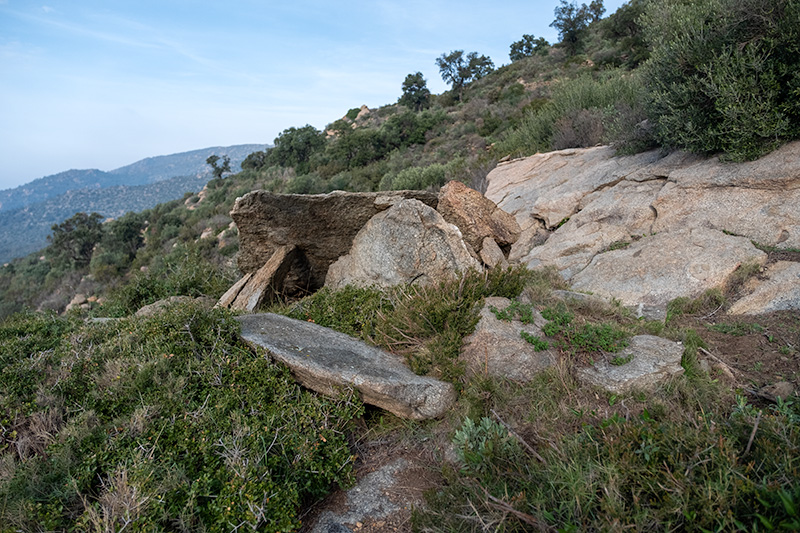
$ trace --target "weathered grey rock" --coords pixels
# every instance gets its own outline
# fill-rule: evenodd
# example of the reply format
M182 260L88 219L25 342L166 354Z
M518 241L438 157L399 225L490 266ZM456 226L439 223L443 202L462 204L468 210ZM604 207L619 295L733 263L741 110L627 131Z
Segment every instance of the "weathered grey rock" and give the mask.
M452 278L455 273L471 269L480 270L481 264L470 255L457 227L445 221L437 211L417 200L412 199L399 202L386 211L378 214L368 221L355 238L349 254L343 256L329 267L325 285L335 289L349 284L361 286L389 286L407 283L429 284L435 281Z
M341 387L353 387L359 391L364 402L387 410L400 417L414 419L436 418L443 415L455 400L455 393L451 384L413 374L397 357L345 335L312 323L295 320L284 316L266 313L237 316L242 328L241 336L248 344L268 349L274 359L288 366L301 384L320 393L333 395Z
M800 182L799 178L792 189L758 189L741 186L717 187L687 186L680 182L667 184L653 203L653 208L660 214L652 227L654 232L667 231L674 228L704 226L745 236L762 244L773 246L800 247ZM776 184L785 183L783 179L776 179ZM759 182L766 187L774 184Z
M339 509L335 512L327 511L321 514L312 528L310 533L350 533L359 529L357 524L364 522L368 519L377 520L384 518L400 510L399 506L391 501L386 494L397 481L396 476L410 465L401 457L367 475L354 487L346 491L346 502L343 509Z
M189 296L172 296L145 306L135 312L135 316L143 316L147 317L155 315L174 305L187 305L185 304L197 305L210 309L215 303L213 299L205 296L201 296L196 298Z
M246 279L243 284L238 282L226 292L217 304L218 307L228 307L232 309L252 312L263 305L271 302L283 291L284 281L297 256L297 248L293 245L278 247L266 264L254 274L248 273L242 279Z
M729 314L746 315L758 314L783 310L800 310L800 263L785 261L781 261L768 266L765 273L767 280L754 279L750 280L745 287L752 292L746 296L736 301L729 310Z
M596 267L595 260L606 263L618 252L608 250L654 233L660 235L695 229L707 229L741 236L763 244L800 248L800 162L800 141L795 141L756 161L736 164L721 161L717 158L676 152L667 155L654 151L627 157L613 157L613 150L607 147L564 150L503 163L489 174L486 196L501 208L515 216L523 231L507 257L531 267L554 265L565 279L580 282L580 289L595 290L583 282ZM657 282L659 261L650 262L647 276L636 261L614 265L614 269L634 269L621 275L612 275L609 283L596 285L604 297L618 297L623 300L632 292L644 294L656 283L654 295L628 304L645 317L659 316L668 292L663 285L686 289L698 278L714 278L698 273L705 267L697 252L673 247L661 254L668 272L664 280ZM612 286L622 280L621 290L616 292ZM542 232L541 225L553 231L548 235ZM629 249L640 251L634 241Z
M491 310L492 306L500 311L505 309L512 303L509 299L498 297L486 298L484 307L480 312L480 319L474 332L465 339L460 358L466 363L468 371L475 375L488 375L523 382L531 381L538 373L555 363L556 357L551 350L536 352L532 344L522 338L520 332L543 338L542 328L546 323L538 311L534 310L534 324L523 324L520 320L500 321Z
M461 232L464 239L476 252L480 252L484 239L490 237L501 246L511 245L519 238L520 228L513 216L498 208L496 204L477 191L457 181L451 181L440 190L437 210L446 221L457 226Z
M624 227L613 225L604 225L599 222L592 222L579 227L571 221L551 235L544 244L534 247L525 255L518 253L513 254L516 259L530 268L536 268L542 266L555 266L565 279L570 279L586 267L599 252L617 242L626 241L631 238L630 234Z
M704 228L695 228L676 231L643 238L624 249L612 251L597 255L587 267L573 277L573 289L590 292L609 299L616 298L625 306L651 306L665 311L668 302L678 297L696 297L705 291L725 284L733 272L741 265L747 263L763 264L766 260L766 254L754 247L748 239L724 234L718 231Z
M596 362L592 367L578 369L578 377L585 382L604 389L614 394L618 394L635 389L651 388L670 377L682 374L684 370L681 364L683 349L678 343L659 337L648 335L640 335L632 338L628 347L611 356L621 361L631 358L627 363L615 365L604 359Z
M721 162L718 157L704 158L698 157L674 168L669 174L669 178L683 187L692 188L726 188L730 187L782 191L797 188L800 183L800 141L793 141L754 161L739 163Z
M485 196L505 211L514 215L522 230L528 229L535 219L543 220L547 228L553 228L577 212L581 201L587 194L620 182L627 176L660 159L661 155L656 150L632 156L614 157L614 149L606 146L587 149L569 149L539 154L523 159L499 164L487 177L488 184Z
M304 289L313 290L323 286L329 265L349 251L356 235L372 217L402 199L413 198L435 208L438 202L435 193L420 191L399 191L375 193L349 193L338 191L322 195L291 195L275 194L264 191L254 191L237 199L231 214L239 230L240 251L238 258L238 267L244 273L255 272L267 262L278 247L286 245L295 245L298 250L298 258L285 282L287 289L292 283Z
M485 237L482 244L479 255L483 263L489 268L499 267L504 268L508 267L508 263L502 251L495 241L490 237Z

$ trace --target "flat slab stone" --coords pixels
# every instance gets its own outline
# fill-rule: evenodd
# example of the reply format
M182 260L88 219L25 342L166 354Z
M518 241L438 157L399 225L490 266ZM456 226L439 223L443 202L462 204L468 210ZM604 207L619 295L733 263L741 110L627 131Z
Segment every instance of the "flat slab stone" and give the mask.
M547 322L538 311L533 310L534 324L525 324L519 320L502 321L498 319L491 309L504 310L512 304L511 300L500 297L488 297L480 313L480 319L473 334L464 339L464 344L460 357L465 362L470 373L477 375L490 375L524 383L533 380L541 371L556 363L556 356L550 349L536 352L535 347L521 337L521 332L540 338L545 337L541 329Z
M616 298L625 306L637 308L641 306L661 310L661 318L665 316L668 302L679 297L695 298L707 290L724 285L739 266L748 263L764 264L767 255L753 246L749 239L727 235L719 231L705 228L687 228L680 230L642 238L626 248L598 254L587 267L572 278L572 289L589 292L608 299Z
M353 387L360 392L365 403L383 408L400 417L418 420L442 416L455 401L455 391L451 384L431 378L416 375L397 357L346 335L318 325L270 313L237 316L242 328L241 336L248 344L268 349L274 359L287 365L302 385L322 394L335 395L340 387Z
M605 360L598 361L591 367L578 369L578 377L583 381L602 388L614 394L623 393L635 388L651 388L670 377L684 372L681 362L684 347L674 341L651 335L640 335L632 338L629 345L615 355L622 361L629 359L625 364L614 365Z

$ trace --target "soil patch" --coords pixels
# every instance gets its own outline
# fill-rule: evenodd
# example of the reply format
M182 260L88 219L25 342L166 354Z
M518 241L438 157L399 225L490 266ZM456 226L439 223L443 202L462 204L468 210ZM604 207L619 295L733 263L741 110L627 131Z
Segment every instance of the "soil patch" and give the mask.
M787 381L793 383L797 389L800 384L800 313L793 311L782 311L767 314L748 316L681 317L676 321L680 327L694 328L709 346L707 350L711 355L701 352L699 358L707 358L712 367L719 360L730 368L735 378L735 386L747 391L753 391L770 384L781 381Z

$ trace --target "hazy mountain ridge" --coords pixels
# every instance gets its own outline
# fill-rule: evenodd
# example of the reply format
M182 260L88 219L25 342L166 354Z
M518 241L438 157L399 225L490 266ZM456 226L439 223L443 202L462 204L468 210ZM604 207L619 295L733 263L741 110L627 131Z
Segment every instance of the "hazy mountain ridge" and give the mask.
M209 175L178 177L146 185L128 186L123 185L96 189L88 189L72 190L58 196L39 203L12 211L0 211L0 262L5 262L34 252L45 247L53 224L57 224L78 212L97 212L108 218L116 218L130 211L139 212L170 200L180 198L187 192L195 192L201 190L209 179Z
M248 144L225 147L213 147L177 154L147 158L109 172L92 169L67 171L39 179L22 186L0 192L0 262L27 255L45 247L53 224L59 223L78 212L97 212L107 218L116 218L130 211L139 212L161 203L180 198L187 192L198 192L212 176L205 161L209 155L228 155L231 159L231 168L237 168L249 153L265 149L268 145Z
M226 147L212 147L169 155L149 157L125 166L109 171L94 169L73 169L41 178L15 188L0 191L0 211L10 211L39 203L72 190L99 189L117 186L138 186L167 180L176 176L209 176L209 167L205 162L209 155L230 156L232 168L237 168L250 153L265 149L265 144L246 144Z

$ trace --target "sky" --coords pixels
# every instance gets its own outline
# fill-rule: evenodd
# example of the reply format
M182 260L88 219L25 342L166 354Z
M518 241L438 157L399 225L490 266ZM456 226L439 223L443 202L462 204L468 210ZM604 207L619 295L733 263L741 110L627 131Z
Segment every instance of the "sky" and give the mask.
M0 189L11 188L64 170L96 168L108 171L148 157L209 147L271 142L284 129L309 124L320 130L352 109L364 104L372 108L396 102L402 92L401 85L407 74L421 71L434 94L447 90L435 63L437 57L456 49L488 55L498 67L509 62L509 45L529 33L556 43L557 31L550 27L558 0L499 1L407 0L338 1L300 0L135 0L0 0L0 162ZM608 15L622 5L623 0L605 0Z

